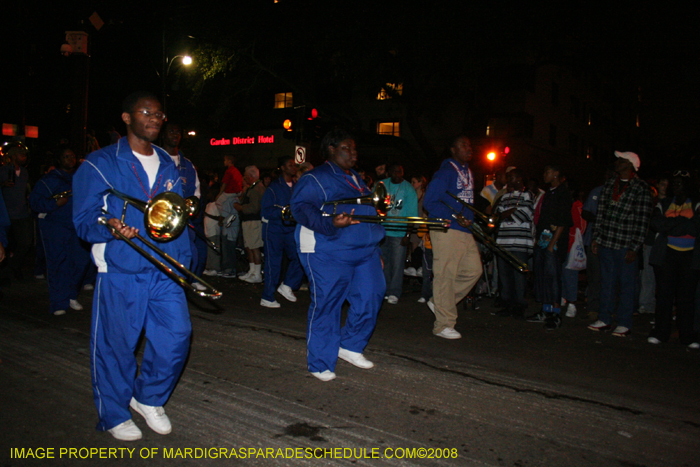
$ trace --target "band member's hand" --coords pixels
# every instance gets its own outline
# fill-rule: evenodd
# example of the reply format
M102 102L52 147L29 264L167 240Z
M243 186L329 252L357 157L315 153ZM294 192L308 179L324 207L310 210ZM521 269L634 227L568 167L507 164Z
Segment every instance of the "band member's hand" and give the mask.
M333 219L333 225L337 228L341 228L360 223L360 221L352 218L351 216L354 214L354 208L349 215L347 213L343 213L336 215Z
M1 185L4 187L14 187L15 183L14 181L7 180Z
M625 262L626 264L630 264L634 262L636 260L637 256L637 255L636 251L630 250L628 250L625 257Z
M598 243L594 241L593 241L591 245L591 252L596 255L598 254Z
M118 219L113 218L108 220L108 224L112 226L116 230L129 239L133 239L139 232L136 228L128 226L124 224ZM113 236L118 239L121 238L113 232Z
M496 216L495 216L497 220L505 220L511 218L512 214L516 211L517 208L512 208L502 212L502 213Z
M5 259L6 255L4 247L0 243L0 262L1 262Z
M57 198L56 201L57 207L61 207L67 204L68 202L68 197L59 197L61 198Z
M463 216L461 214L457 214L455 218L460 226L465 227L463 228L468 228L472 225L473 221L472 220L468 220Z

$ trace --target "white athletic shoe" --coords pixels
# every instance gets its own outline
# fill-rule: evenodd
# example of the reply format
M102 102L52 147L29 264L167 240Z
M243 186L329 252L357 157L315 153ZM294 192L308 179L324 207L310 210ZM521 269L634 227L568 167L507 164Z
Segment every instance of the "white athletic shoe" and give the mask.
M140 403L134 398L132 397L130 404L131 408L144 417L149 427L158 434L165 435L169 434L172 430L171 422L165 413L163 407L148 406Z
M283 283L277 288L277 292L281 294L284 298L291 302L296 302L297 298L291 288Z
M261 299L260 304L261 306L271 308L280 308L280 303L275 300L274 301L270 301L263 299Z
M249 276L241 279L246 282L254 284L262 283L263 281L262 274L252 274Z
M83 310L83 306L76 300L71 299L69 303L70 308L74 310L79 311Z
M106 431L113 435L112 436L118 440L127 441L133 441L138 440L142 438L142 432L134 422L130 419Z
M459 339L462 337L460 333L455 330L456 329L452 328L446 327L448 328L445 328L440 332L434 335L447 339Z
M336 378L336 374L335 373L330 371L331 370L326 370L322 372L313 372L311 373L312 375L320 380L325 382L330 381Z
M373 363L365 358L362 353L355 352L340 348L339 350L338 357L343 360L348 362L359 368L365 369L369 369L374 367Z

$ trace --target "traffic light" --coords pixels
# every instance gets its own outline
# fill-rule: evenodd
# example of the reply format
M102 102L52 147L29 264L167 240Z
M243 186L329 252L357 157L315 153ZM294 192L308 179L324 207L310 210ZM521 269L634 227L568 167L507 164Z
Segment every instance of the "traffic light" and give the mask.
M292 120L290 119L285 119L282 126L286 130L283 134L284 138L289 139L294 139L295 137L295 129L293 126Z

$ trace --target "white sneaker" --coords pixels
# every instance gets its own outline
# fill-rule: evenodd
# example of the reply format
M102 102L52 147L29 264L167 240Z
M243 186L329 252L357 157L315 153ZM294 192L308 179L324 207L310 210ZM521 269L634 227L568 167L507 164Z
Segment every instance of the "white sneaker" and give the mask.
M658 338L651 336L647 338L648 343L656 345L660 344L661 342Z
M416 277L422 277L423 275L423 271L422 267L419 267L416 271Z
M62 309L60 309L53 312L54 317L55 316L61 316L66 314L66 311Z
M85 284L82 289L82 290L86 291L90 291L94 290L94 286L91 284Z
M281 294L284 298L291 302L296 302L297 298L294 294L291 288L283 283L277 288L277 292Z
M203 274L207 276L217 276L218 274L219 273L215 270L211 269L207 269L203 271Z
M133 422L134 421L130 419L106 431L108 431L115 438L119 440L126 441L133 441L138 440L142 438L142 433L138 426Z
M240 273L238 276L238 279L243 280L245 281L249 276L253 274L253 271L251 270L248 271L244 273Z
M330 381L336 378L336 374L335 373L330 371L331 370L326 370L322 372L313 372L311 373L312 375L320 380L325 382Z
M191 286L200 291L203 291L207 290L206 286L205 286L199 282L193 282Z
M242 278L243 281L253 284L262 283L263 281L262 274L252 274L246 278Z
M387 302L390 304L394 305L398 303L398 299L396 296L392 295L390 295L389 297L388 295Z
M434 303L431 297L431 299L427 301L427 305L432 313L435 315L435 307Z
M618 337L626 337L631 334L631 330L628 328L624 326L618 326L613 330L612 335Z
M261 299L260 304L261 306L271 308L280 308L280 303L275 300L274 301L270 301L263 299Z
M460 333L455 330L456 329L452 328L446 327L448 328L445 328L440 332L434 335L447 339L459 339L462 337Z
M426 299L424 297L420 297L417 302L422 304L425 303L426 303Z
M133 396L130 402L130 407L143 416L150 428L157 433L163 435L167 435L173 430L169 419L165 413L163 407L159 407L149 406L139 403Z
M573 318L577 315L577 310L575 304L571 303L569 303L567 307L567 312L566 310L565 316L569 318Z
M694 342L688 345L689 350L690 349L700 349L700 343L696 342Z
M69 303L70 308L74 310L79 311L83 310L83 306L76 300L71 299Z
M359 368L365 369L369 369L374 367L373 363L365 358L362 353L355 352L340 348L339 350L338 357L343 360L348 362Z
M415 277L416 275L416 269L412 267L407 267L409 268L404 269L404 275Z

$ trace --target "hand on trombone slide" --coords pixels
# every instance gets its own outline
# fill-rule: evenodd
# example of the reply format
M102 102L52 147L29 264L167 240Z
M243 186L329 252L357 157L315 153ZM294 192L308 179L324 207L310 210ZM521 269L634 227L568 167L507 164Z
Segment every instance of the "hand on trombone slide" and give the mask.
M118 232L122 235L128 239L133 239L138 235L139 231L137 228L131 227L123 223L117 218L110 218L107 222L114 230L111 234L117 239L123 239L115 232Z
M352 217L354 213L354 209L352 209L350 213L343 213L337 214L333 216L333 225L337 228L341 228L360 223L360 220L356 219Z
M465 218L462 214L458 213L453 213L452 216L455 219L459 225L465 228L469 228L472 226L473 222L472 220L469 220Z

